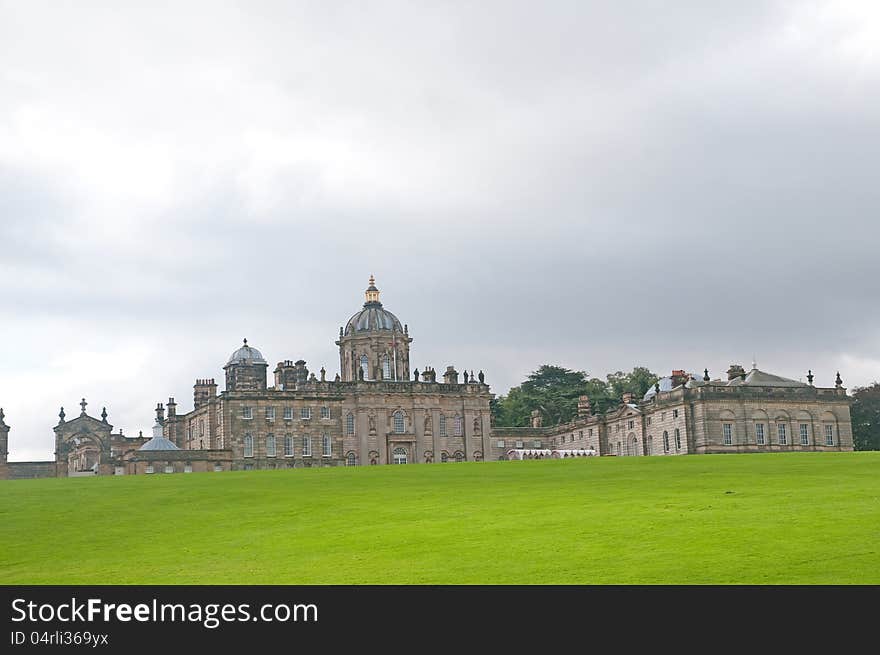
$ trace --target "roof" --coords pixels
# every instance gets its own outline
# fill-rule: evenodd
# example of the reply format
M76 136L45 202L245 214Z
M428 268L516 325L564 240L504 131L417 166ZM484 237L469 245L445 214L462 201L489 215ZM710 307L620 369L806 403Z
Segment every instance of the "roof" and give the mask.
M174 443L162 436L155 436L142 445L138 450L141 451L154 451L181 450Z
M244 339L244 345L235 351L230 357L226 365L227 366L234 364L267 364L260 351L247 344L247 339Z
M365 304L363 309L351 317L346 325L344 334L347 335L357 332L367 332L379 330L385 330L399 332L403 332L402 325L395 315L382 307L381 303L376 302Z
M745 379L738 377L727 382L725 386L749 386L772 387L809 387L810 385L799 381L772 374L754 368L746 375Z

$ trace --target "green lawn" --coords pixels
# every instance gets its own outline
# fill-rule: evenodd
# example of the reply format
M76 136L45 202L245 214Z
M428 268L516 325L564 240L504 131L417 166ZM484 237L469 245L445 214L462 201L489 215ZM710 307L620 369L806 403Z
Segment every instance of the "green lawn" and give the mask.
M880 452L734 455L470 463L12 481L0 481L0 584L342 584L479 583L524 584L688 583L813 584L880 583Z

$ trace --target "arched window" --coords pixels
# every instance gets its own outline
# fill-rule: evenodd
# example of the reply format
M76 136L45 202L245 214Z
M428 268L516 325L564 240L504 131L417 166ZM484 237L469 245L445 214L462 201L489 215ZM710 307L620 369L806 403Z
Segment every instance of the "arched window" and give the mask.
M455 461L459 463L464 461L464 455L462 452L458 451L454 453L454 457Z
M448 453L444 451L442 452L441 453L441 463L447 463L448 461Z
M390 380L392 377L391 367L391 363L389 358L386 354L383 358L382 366L383 374L383 380Z
M325 457L330 457L332 454L332 444L330 436L326 432L322 436L322 455Z
M674 431L675 439L675 446L677 450L681 450L681 442L680 431L677 427Z
M346 461L346 465L349 466L355 466L356 464L356 457L355 453L352 452L347 455Z
M269 434L266 439L266 457L276 457L276 440L275 435Z
M310 436L304 436L303 439L303 453L302 453L304 457L310 457L312 453L311 450L311 440Z
M461 416L457 415L454 418L454 436L462 436L463 425L463 421Z
M369 367L367 355L363 354L360 359L360 365L363 372L363 376L365 380L369 379Z
M630 443L631 443L631 454L635 456L637 456L641 454L639 451L639 447L638 440L637 438L633 437Z
M405 424L404 415L402 411L399 410L394 412L393 417L393 429L396 434L403 434L405 431Z
M663 434L663 444L664 452L669 452L670 448L669 438L668 431L664 431Z
M254 444L253 437L249 434L244 435L243 450L243 457L253 457L254 453Z
M393 464L407 464L407 454L405 448L399 447L393 450L392 454L392 458Z
M351 412L346 415L346 434L350 436L355 434L355 421L354 416Z
M292 457L294 454L294 448L293 437L290 435L286 435L284 441L284 453L285 457Z
M441 414L439 418L439 436L443 437L447 437L447 430L446 419L445 415Z

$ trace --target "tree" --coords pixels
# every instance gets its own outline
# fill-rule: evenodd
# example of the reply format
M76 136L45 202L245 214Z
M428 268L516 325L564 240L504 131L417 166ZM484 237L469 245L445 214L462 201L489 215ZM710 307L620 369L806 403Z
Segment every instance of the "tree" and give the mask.
M657 376L644 367L635 367L631 373L617 372L606 376L607 382L595 377L591 378L586 371L575 371L559 366L545 364L529 375L526 381L510 390L506 396L498 396L491 406L494 423L500 427L524 427L530 425L531 412L536 409L541 412L545 425L553 425L570 421L576 416L578 399L582 395L589 396L593 413L602 413L619 404L623 392L630 391L640 399L657 380Z
M645 367L634 367L631 373L624 373L620 371L606 375L608 389L611 396L619 399L626 392L630 392L634 394L637 400L640 400L645 394L658 380L658 376Z
M880 383L875 382L871 385L866 387L858 387L853 390L854 401L851 407L851 416L854 450L880 450Z

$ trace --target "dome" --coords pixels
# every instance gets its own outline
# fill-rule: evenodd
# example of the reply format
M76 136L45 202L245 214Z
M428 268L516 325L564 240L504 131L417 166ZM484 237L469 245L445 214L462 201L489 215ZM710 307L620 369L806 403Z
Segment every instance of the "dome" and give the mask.
M247 344L247 339L243 340L244 345L235 351L230 357L226 365L227 366L234 364L267 364L260 351L252 347Z
M172 450L181 450L174 443L164 437L162 427L157 421L153 428L153 437L141 446L138 450L145 451L156 451L163 450L167 451Z
M383 330L399 332L404 332L401 322L394 314L384 308L379 300L379 290L375 287L375 279L371 276L365 295L366 299L362 310L353 315L348 321L344 330L345 335Z

